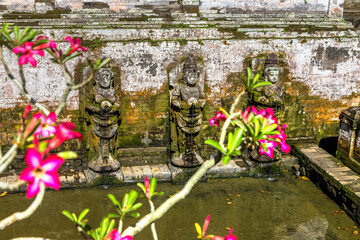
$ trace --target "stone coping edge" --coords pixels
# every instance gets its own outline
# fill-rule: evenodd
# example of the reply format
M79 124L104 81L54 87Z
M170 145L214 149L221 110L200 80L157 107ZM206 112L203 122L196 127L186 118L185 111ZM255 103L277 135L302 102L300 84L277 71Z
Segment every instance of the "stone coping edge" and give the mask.
M360 223L360 177L348 167L344 165L334 157L315 144L308 144L295 144L292 150L294 155L298 157L300 165L305 168L306 176L319 188L332 199L349 215L358 223Z

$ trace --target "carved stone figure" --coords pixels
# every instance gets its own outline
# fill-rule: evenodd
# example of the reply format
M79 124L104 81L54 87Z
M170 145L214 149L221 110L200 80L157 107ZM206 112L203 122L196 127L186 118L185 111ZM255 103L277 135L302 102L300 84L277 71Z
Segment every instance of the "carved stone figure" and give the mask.
M98 71L95 76L96 85L95 86L90 94L90 101L87 102L86 109L90 117L92 136L95 141L93 140L95 153L90 158L89 168L96 172L109 172L118 170L120 166L119 162L114 158L115 146L115 140L117 133L120 114L119 110L120 106L116 100L115 91L113 86L114 74L109 68L105 68Z
M264 74L264 81L268 81L274 84L269 86L262 87L258 89L260 96L256 96L255 99L256 106L259 108L267 108L271 107L275 111L282 106L284 102L283 98L284 92L284 87L282 83L279 78L282 71L278 64L278 56L274 53L272 53L267 56L265 63L263 74Z
M203 160L199 154L201 142L201 127L203 115L202 112L203 107L206 101L204 98L204 73L199 71L197 61L194 55L186 56L185 61L171 72L169 76L170 80L170 93L171 115L171 149L172 153L171 160L174 165L184 167L194 167L202 164Z

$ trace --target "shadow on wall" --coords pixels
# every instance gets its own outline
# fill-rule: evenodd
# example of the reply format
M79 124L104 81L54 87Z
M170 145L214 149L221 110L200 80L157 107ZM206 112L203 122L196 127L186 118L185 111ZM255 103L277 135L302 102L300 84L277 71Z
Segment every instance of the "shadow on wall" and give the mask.
M333 156L336 157L337 146L338 142L338 138L337 136L335 137L328 137L321 139L319 143L319 147L323 149Z

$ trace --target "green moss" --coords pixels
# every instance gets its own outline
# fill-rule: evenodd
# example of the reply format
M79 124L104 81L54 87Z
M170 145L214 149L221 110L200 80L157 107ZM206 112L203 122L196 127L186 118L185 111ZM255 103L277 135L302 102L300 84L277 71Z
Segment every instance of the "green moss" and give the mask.
M107 42L102 41L100 37L96 37L95 39L91 40L83 40L82 37L80 37L82 45L83 46L86 48L87 48L93 51L107 44L105 43Z
M113 176L105 175L106 176L101 176L96 178L92 183L88 184L88 186L94 186L111 185L123 185L124 183L124 181L122 181Z
M162 23L161 28L189 28L189 24L179 23L180 24L165 23L167 24L163 24Z
M200 44L198 45L202 45L203 47L204 43L202 42L203 41L199 39L196 41Z
M183 39L177 39L175 40L179 42L181 46L185 46L186 45L188 41L186 39L182 38Z

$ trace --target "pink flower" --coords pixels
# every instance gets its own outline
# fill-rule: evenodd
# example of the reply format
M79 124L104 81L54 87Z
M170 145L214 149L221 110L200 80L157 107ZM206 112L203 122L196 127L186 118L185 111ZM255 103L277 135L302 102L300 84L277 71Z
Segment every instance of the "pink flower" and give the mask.
M150 183L147 177L145 177L144 182L145 189L146 191L145 193L147 198L149 199L151 198L150 191Z
M20 174L20 180L28 181L27 195L25 196L29 199L37 195L40 190L40 183L44 183L45 186L54 188L55 190L59 190L60 184L59 176L57 172L58 169L64 161L62 158L56 155L52 155L48 156L44 161L42 158L42 154L33 148L27 150L25 157L26 164L30 167L28 167Z
M32 48L32 46L36 43L32 42L25 42L22 46L18 46L14 48L13 47L13 52L17 54L17 53L21 53L22 54L19 59L18 64L21 65L28 63L29 63L34 67L38 66L37 65L37 62L33 56L33 55L38 54L36 55L44 56L44 51L42 50L37 50Z
M279 144L278 142L270 141L265 139L261 139L259 140L260 146L260 155L264 155L264 154L272 158L274 157L274 151L273 149Z
M75 138L82 140L82 136L79 132L71 131L77 127L73 124L74 123L68 122L64 123L61 123L58 127L58 131L54 138L53 138L50 140L46 150L45 150L44 154L48 153L50 150L59 147L64 141Z
M31 110L31 105L30 104L25 108L24 113L22 116L23 119L25 120L25 119Z
M48 40L47 44L46 42L35 47L33 48L36 49L41 49L50 48L48 47L52 48L56 48L57 46L57 45L54 41L50 40L49 39L48 37L44 36L38 36L36 39L36 41L44 40L44 39Z
M233 236L232 233L233 229L230 229L229 231L229 235L225 235L225 240L237 240L237 238L234 234Z
M128 235L124 237L121 237L121 234L116 230L118 229L114 229L102 240L130 240L134 239L132 237Z
M214 117L209 120L209 122L212 127L213 125L218 126L220 125L220 120L222 121L226 121L227 118L226 115L225 115L220 111L216 113L215 116L216 117Z
M252 112L257 115L262 115L264 119L267 119L267 125L276 124L278 124L277 118L274 116L274 112L272 108L263 109L259 111L253 106L252 107Z
M35 135L41 134L39 135L44 138L56 135L58 128L56 125L56 114L53 112L51 112L45 119L44 115L42 113L38 113L34 115L34 118L40 119L41 121L40 125L39 126L36 130L34 134Z
M205 236L206 235L206 231L208 227L210 220L210 215L208 215L204 222L202 229L202 235Z
M232 233L233 229L230 229L229 231L229 235L225 235L225 238L223 237L218 236L206 237L211 239L214 240L237 240L237 238L234 234L233 236Z
M81 46L80 47L81 41L79 38L74 39L69 36L68 36L64 39L69 42L70 42L71 45L70 48L71 49L69 53L67 54L70 55L74 52L77 51L81 51L86 52L87 50L87 49Z

